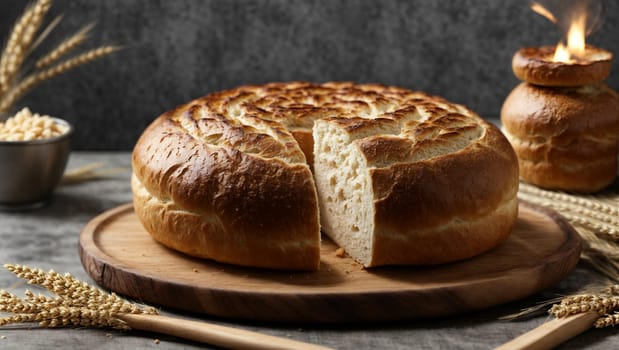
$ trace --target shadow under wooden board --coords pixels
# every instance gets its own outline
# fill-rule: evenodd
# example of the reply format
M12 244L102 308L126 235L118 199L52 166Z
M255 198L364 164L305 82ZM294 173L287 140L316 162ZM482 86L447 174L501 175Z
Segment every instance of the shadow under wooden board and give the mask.
M502 245L480 256L456 263L425 267L384 267L365 269L348 257L336 257L336 245L323 236L320 271L314 272L291 272L239 267L191 257L172 250L154 241L142 227L129 204L112 209L93 219L81 233L79 245L80 256L85 269L98 284L117 293L145 303L223 317L253 320L314 322L328 323L341 322L389 321L441 316L480 309L522 298L554 285L566 276L577 264L581 250L580 238L570 225L554 212L521 202L518 223L513 233Z

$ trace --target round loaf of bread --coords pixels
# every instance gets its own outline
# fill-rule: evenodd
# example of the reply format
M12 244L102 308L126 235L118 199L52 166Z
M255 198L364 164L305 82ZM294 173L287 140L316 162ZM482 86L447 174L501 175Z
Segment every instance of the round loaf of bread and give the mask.
M525 181L544 188L569 191L590 192L599 190L609 185L617 175L617 158L619 134L619 99L617 93L603 83L576 88L551 88L522 83L510 93L505 101L501 113L502 124L506 135L517 153L519 161L521 178Z
M574 87L592 84L603 81L609 74L611 69L612 53L592 46L587 46L585 52L585 56L570 62L552 62L555 50L555 46L545 46L543 47L536 47L522 48L513 56L512 67L515 76L521 80L533 84L543 86L568 87Z
M282 269L318 269L320 257L320 229L364 266L423 264L441 263L472 257L497 245L509 235L517 217L518 164L513 149L498 129L465 107L428 95L399 88L371 84L335 83L317 84L294 82L241 87L203 97L164 114L146 129L134 147L132 184L135 211L148 232L161 243L188 254L234 264Z

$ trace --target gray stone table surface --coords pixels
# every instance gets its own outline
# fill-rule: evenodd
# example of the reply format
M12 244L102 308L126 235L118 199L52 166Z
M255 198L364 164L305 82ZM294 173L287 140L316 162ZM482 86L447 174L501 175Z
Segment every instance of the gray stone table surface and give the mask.
M558 295L572 292L590 283L601 282L602 278L581 262L574 272L554 288L518 301L472 313L438 319L380 324L328 325L288 324L269 324L216 319L205 315L189 315L165 309L161 312L168 315L207 321L328 346L339 349L485 349L497 346L549 320L545 314L514 322L502 321L498 318ZM74 152L70 158L69 169L93 162L102 162L111 167L121 167L127 170L113 177L60 187L49 205L37 210L22 212L0 212L0 262L22 264L69 273L79 278L93 283L82 267L77 253L78 237L85 224L99 213L131 200L129 180L130 172L130 156L129 152L111 153L94 153ZM209 346L155 333L129 331L123 332L100 329L42 329L20 326L0 327L0 349L47 349L51 348L74 349L188 349L209 348ZM589 330L563 345L560 349L604 349L617 348L619 336L614 329ZM0 273L0 287L21 295L26 287L10 273L2 269Z

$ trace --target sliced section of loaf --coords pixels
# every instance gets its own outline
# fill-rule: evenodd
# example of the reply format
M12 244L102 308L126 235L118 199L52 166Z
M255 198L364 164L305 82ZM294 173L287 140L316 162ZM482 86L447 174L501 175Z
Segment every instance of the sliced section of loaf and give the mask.
M517 164L512 150L497 129L486 124L464 108L436 101L433 106L418 104L370 119L358 118L342 119L330 118L317 121L314 128L315 152L314 170L321 209L321 220L323 231L352 256L366 266L442 263L471 257L489 249L505 239L511 230L517 215Z
M394 264L431 264L467 258L491 248L506 238L515 222L517 213L518 168L514 152L499 131L466 108L426 94L381 85L342 83L315 84L296 82L243 87L209 95L162 115L140 137L133 154L133 186L135 210L145 227L155 239L166 245L189 254L234 264L285 269L317 269L319 262L320 229L318 204L323 231L357 260L367 266ZM308 164L313 164L315 183Z

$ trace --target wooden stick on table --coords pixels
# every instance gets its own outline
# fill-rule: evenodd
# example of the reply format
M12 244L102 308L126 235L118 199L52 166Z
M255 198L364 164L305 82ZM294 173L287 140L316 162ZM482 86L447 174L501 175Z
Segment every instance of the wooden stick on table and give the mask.
M255 332L207 323L188 320L157 315L137 314L121 314L116 317L126 322L131 329L141 330L165 334L231 349L264 350L268 349L273 350L289 350L293 349L306 350L328 350L329 348L313 344L305 343L289 339L267 335Z
M600 317L598 313L593 310L588 312L550 321L496 348L495 350L540 350L551 349L579 334L591 328L596 320Z

